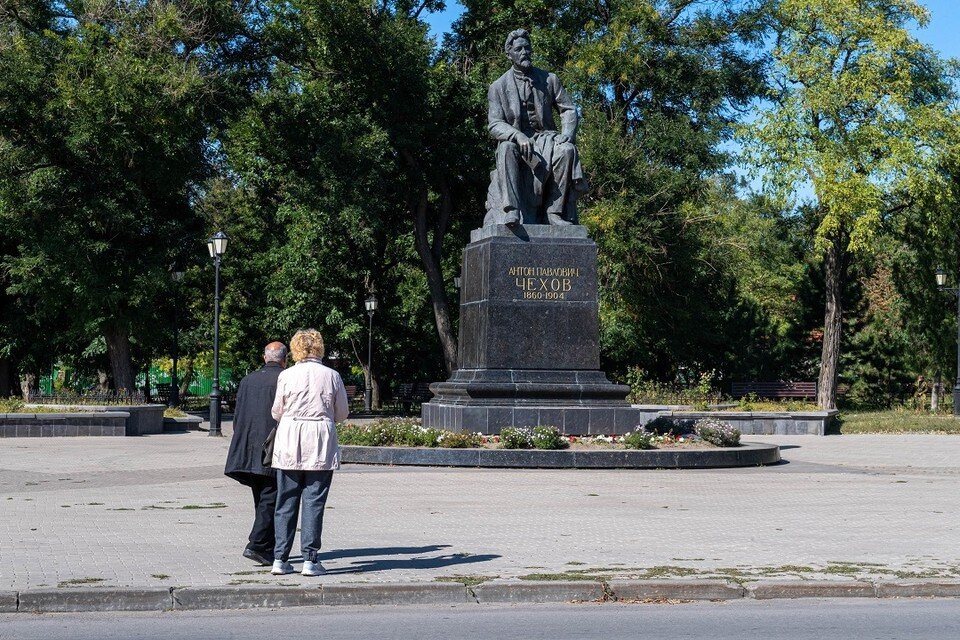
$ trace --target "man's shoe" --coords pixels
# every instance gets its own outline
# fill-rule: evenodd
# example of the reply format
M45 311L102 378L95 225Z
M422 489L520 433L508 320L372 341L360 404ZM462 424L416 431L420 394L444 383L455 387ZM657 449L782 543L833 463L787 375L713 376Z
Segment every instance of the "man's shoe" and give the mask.
M242 554L245 558L252 560L262 566L270 566L274 561L271 554L269 555L263 554L247 547Z
M559 214L551 213L547 215L549 225L568 226L573 224L573 223L563 218Z
M303 565L302 575L307 576L319 576L324 575L328 572L319 561L315 562L305 561Z
M276 575L284 575L294 573L295 569L291 563L280 560L274 560L273 565L271 570L271 574Z

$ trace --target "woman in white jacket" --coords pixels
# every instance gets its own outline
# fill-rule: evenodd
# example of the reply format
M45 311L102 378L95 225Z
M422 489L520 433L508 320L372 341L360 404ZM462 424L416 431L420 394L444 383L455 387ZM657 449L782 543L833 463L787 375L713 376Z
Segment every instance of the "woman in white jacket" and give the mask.
M295 535L298 513L301 509L301 548L304 562L302 572L306 576L318 576L326 572L317 558L320 549L324 510L334 470L340 468L340 454L335 424L346 418L349 412L345 388L339 373L320 363L325 351L321 334L312 328L296 332L291 341L291 354L297 364L279 374L272 414L278 422L271 466L277 470L277 498L275 514L275 547L272 574L277 575L292 573L296 569L288 562Z

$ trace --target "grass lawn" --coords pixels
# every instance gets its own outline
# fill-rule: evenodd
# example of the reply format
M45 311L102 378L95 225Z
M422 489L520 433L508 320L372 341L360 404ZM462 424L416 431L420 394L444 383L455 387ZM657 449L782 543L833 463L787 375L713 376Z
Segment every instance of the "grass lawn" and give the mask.
M951 415L943 415L919 414L909 410L889 410L885 411L841 411L842 422L841 429L842 434L885 433L897 434L908 433L935 433L960 434L960 418L956 418Z

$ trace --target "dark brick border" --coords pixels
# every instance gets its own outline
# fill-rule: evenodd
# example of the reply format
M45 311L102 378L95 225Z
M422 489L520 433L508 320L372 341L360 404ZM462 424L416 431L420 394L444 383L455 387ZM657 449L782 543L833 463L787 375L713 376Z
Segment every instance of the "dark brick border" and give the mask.
M759 443L743 443L741 447L709 449L617 450L584 451L580 450L558 450L452 449L436 448L341 446L342 461L346 463L396 465L507 468L615 469L646 469L669 468L678 469L756 466L773 464L781 460L778 445Z

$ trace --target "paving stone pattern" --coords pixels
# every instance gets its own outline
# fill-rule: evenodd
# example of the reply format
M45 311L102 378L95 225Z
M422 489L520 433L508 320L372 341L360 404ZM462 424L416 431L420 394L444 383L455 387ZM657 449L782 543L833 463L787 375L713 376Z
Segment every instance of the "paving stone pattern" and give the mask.
M345 466L334 478L325 525L323 560L332 573L324 578L273 577L240 556L251 523L252 501L246 488L221 475L229 439L209 438L203 431L132 438L6 438L0 448L0 591L61 587L175 587L412 582L459 575L513 579L530 574L564 574L578 570L629 579L654 566L681 567L693 579L715 570L732 568L765 580L773 567L797 566L797 576L776 572L780 579L864 580L905 577L960 578L960 554L956 542L956 515L960 510L960 436L764 436L761 441L781 444L786 463L774 467L676 471L463 469ZM854 575L842 575L829 569L831 563L854 565ZM673 569L660 571L666 579L682 577Z

